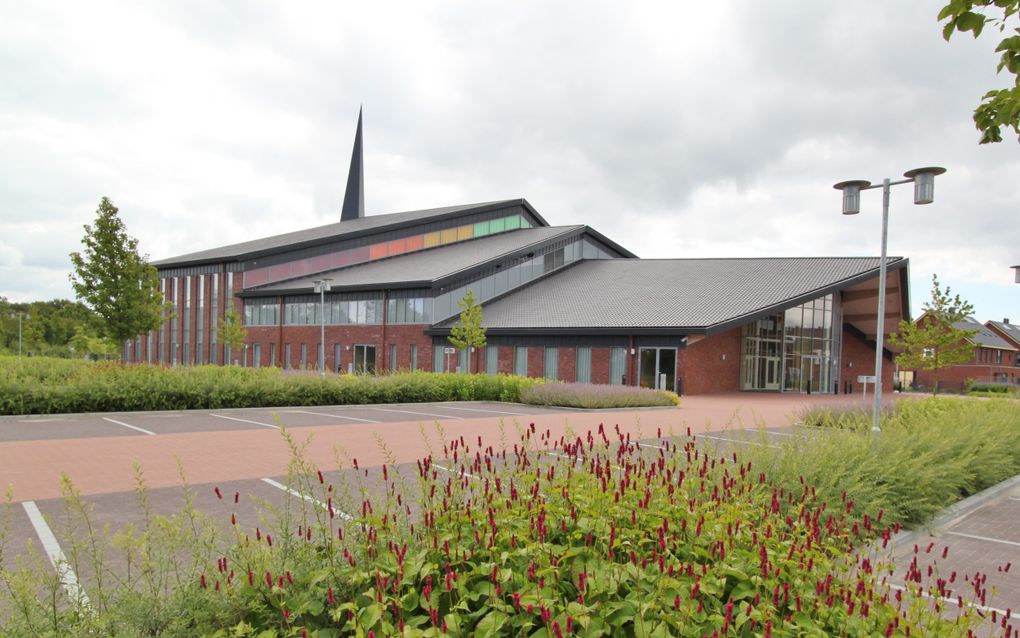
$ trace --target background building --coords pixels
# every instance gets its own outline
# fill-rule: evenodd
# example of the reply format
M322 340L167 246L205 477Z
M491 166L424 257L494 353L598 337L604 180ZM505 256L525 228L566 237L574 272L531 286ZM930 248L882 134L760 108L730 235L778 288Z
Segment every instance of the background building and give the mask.
M329 225L188 254L156 262L164 295L175 306L160 329L127 345L127 356L135 361L175 365L238 362L245 366L316 369L322 359L329 371L377 373L400 370L504 372L572 381L664 387L682 393L735 391L854 392L860 376L873 374L879 259L871 257L643 260L589 226L552 226L524 199L364 216L360 118L341 220ZM449 352L447 337L459 313L457 303L470 289L482 305L489 346L476 352ZM909 313L906 258L888 259L886 326L894 326ZM229 353L219 338L217 327L230 303L244 319L247 335L245 346ZM322 304L314 284L327 278L332 284ZM892 388L891 354L887 352L886 388ZM320 343L320 324L325 323L325 343Z

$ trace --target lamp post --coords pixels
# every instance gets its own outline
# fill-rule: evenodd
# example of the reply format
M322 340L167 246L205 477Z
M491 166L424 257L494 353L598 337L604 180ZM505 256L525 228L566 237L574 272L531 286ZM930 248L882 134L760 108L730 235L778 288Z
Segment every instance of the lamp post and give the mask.
M22 362L23 338L23 332L22 325L23 319L30 319L30 314L20 311L10 313L10 318L18 318L18 356L19 366Z
M914 182L914 204L920 205L933 203L934 193L934 176L944 173L946 169L939 167L924 167L908 171L903 175L906 179L895 181L885 178L881 185L873 185L867 180L854 180L837 183L834 188L843 192L843 215L857 215L860 211L860 191L882 187L883 199L877 322L873 418L872 432L876 434L881 431L880 424L882 392L882 354L883 350L887 268L886 263L890 192L891 186Z
M319 360L320 376L325 377L325 341L324 337L325 317L324 294L331 289L332 278L324 278L319 280L314 281L314 291L320 294L320 340L318 356Z

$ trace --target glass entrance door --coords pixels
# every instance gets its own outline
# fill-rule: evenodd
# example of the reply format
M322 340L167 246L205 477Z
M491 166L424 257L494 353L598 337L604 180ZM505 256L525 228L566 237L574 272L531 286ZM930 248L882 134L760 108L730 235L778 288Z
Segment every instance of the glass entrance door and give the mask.
M354 345L354 370L355 374L376 374L376 346L372 345Z
M641 387L675 391L676 349L672 348L642 348L639 352L639 377Z

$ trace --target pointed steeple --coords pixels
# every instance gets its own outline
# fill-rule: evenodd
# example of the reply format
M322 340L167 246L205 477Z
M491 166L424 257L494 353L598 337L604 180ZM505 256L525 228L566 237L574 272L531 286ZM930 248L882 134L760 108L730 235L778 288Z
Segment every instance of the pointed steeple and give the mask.
M364 217L364 182L363 159L362 126L362 109L359 108L359 115L346 188L341 214L341 221L345 221Z

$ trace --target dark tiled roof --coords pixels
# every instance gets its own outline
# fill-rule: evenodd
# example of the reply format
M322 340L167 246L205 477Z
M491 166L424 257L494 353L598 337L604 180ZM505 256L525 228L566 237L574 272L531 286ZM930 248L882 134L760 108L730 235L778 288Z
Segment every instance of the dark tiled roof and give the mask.
M974 343L980 346L994 348L1010 350L1016 350L1015 347L983 325L972 318L967 318L966 320L952 323L954 327L961 330L978 331L969 338Z
M586 227L577 226L542 227L517 230L389 258L250 289L245 292L252 296L266 293L307 292L312 289L314 281L326 277L331 278L333 288L356 287L364 288L397 285L404 287L420 287L515 252L519 252L533 246L573 234L579 234Z
M1016 324L1003 322L989 321L987 323L992 325L1003 333L1011 337L1015 345L1020 345L1020 327Z
M690 329L695 333L725 327L727 323L781 309L878 275L878 257L836 257L832 258L800 258L588 260L551 275L525 288L484 305L483 322L486 328L531 331L579 329L664 329L675 331ZM908 260L892 256L888 262L891 270L905 267ZM440 329L452 324L452 320L436 327Z
M377 215L373 215L302 230L196 252L152 262L155 267L177 266L202 262L234 260L274 250L318 243L325 241L357 236L389 227L421 222L428 219L455 216L505 206L522 205L542 220L524 199L515 199Z

